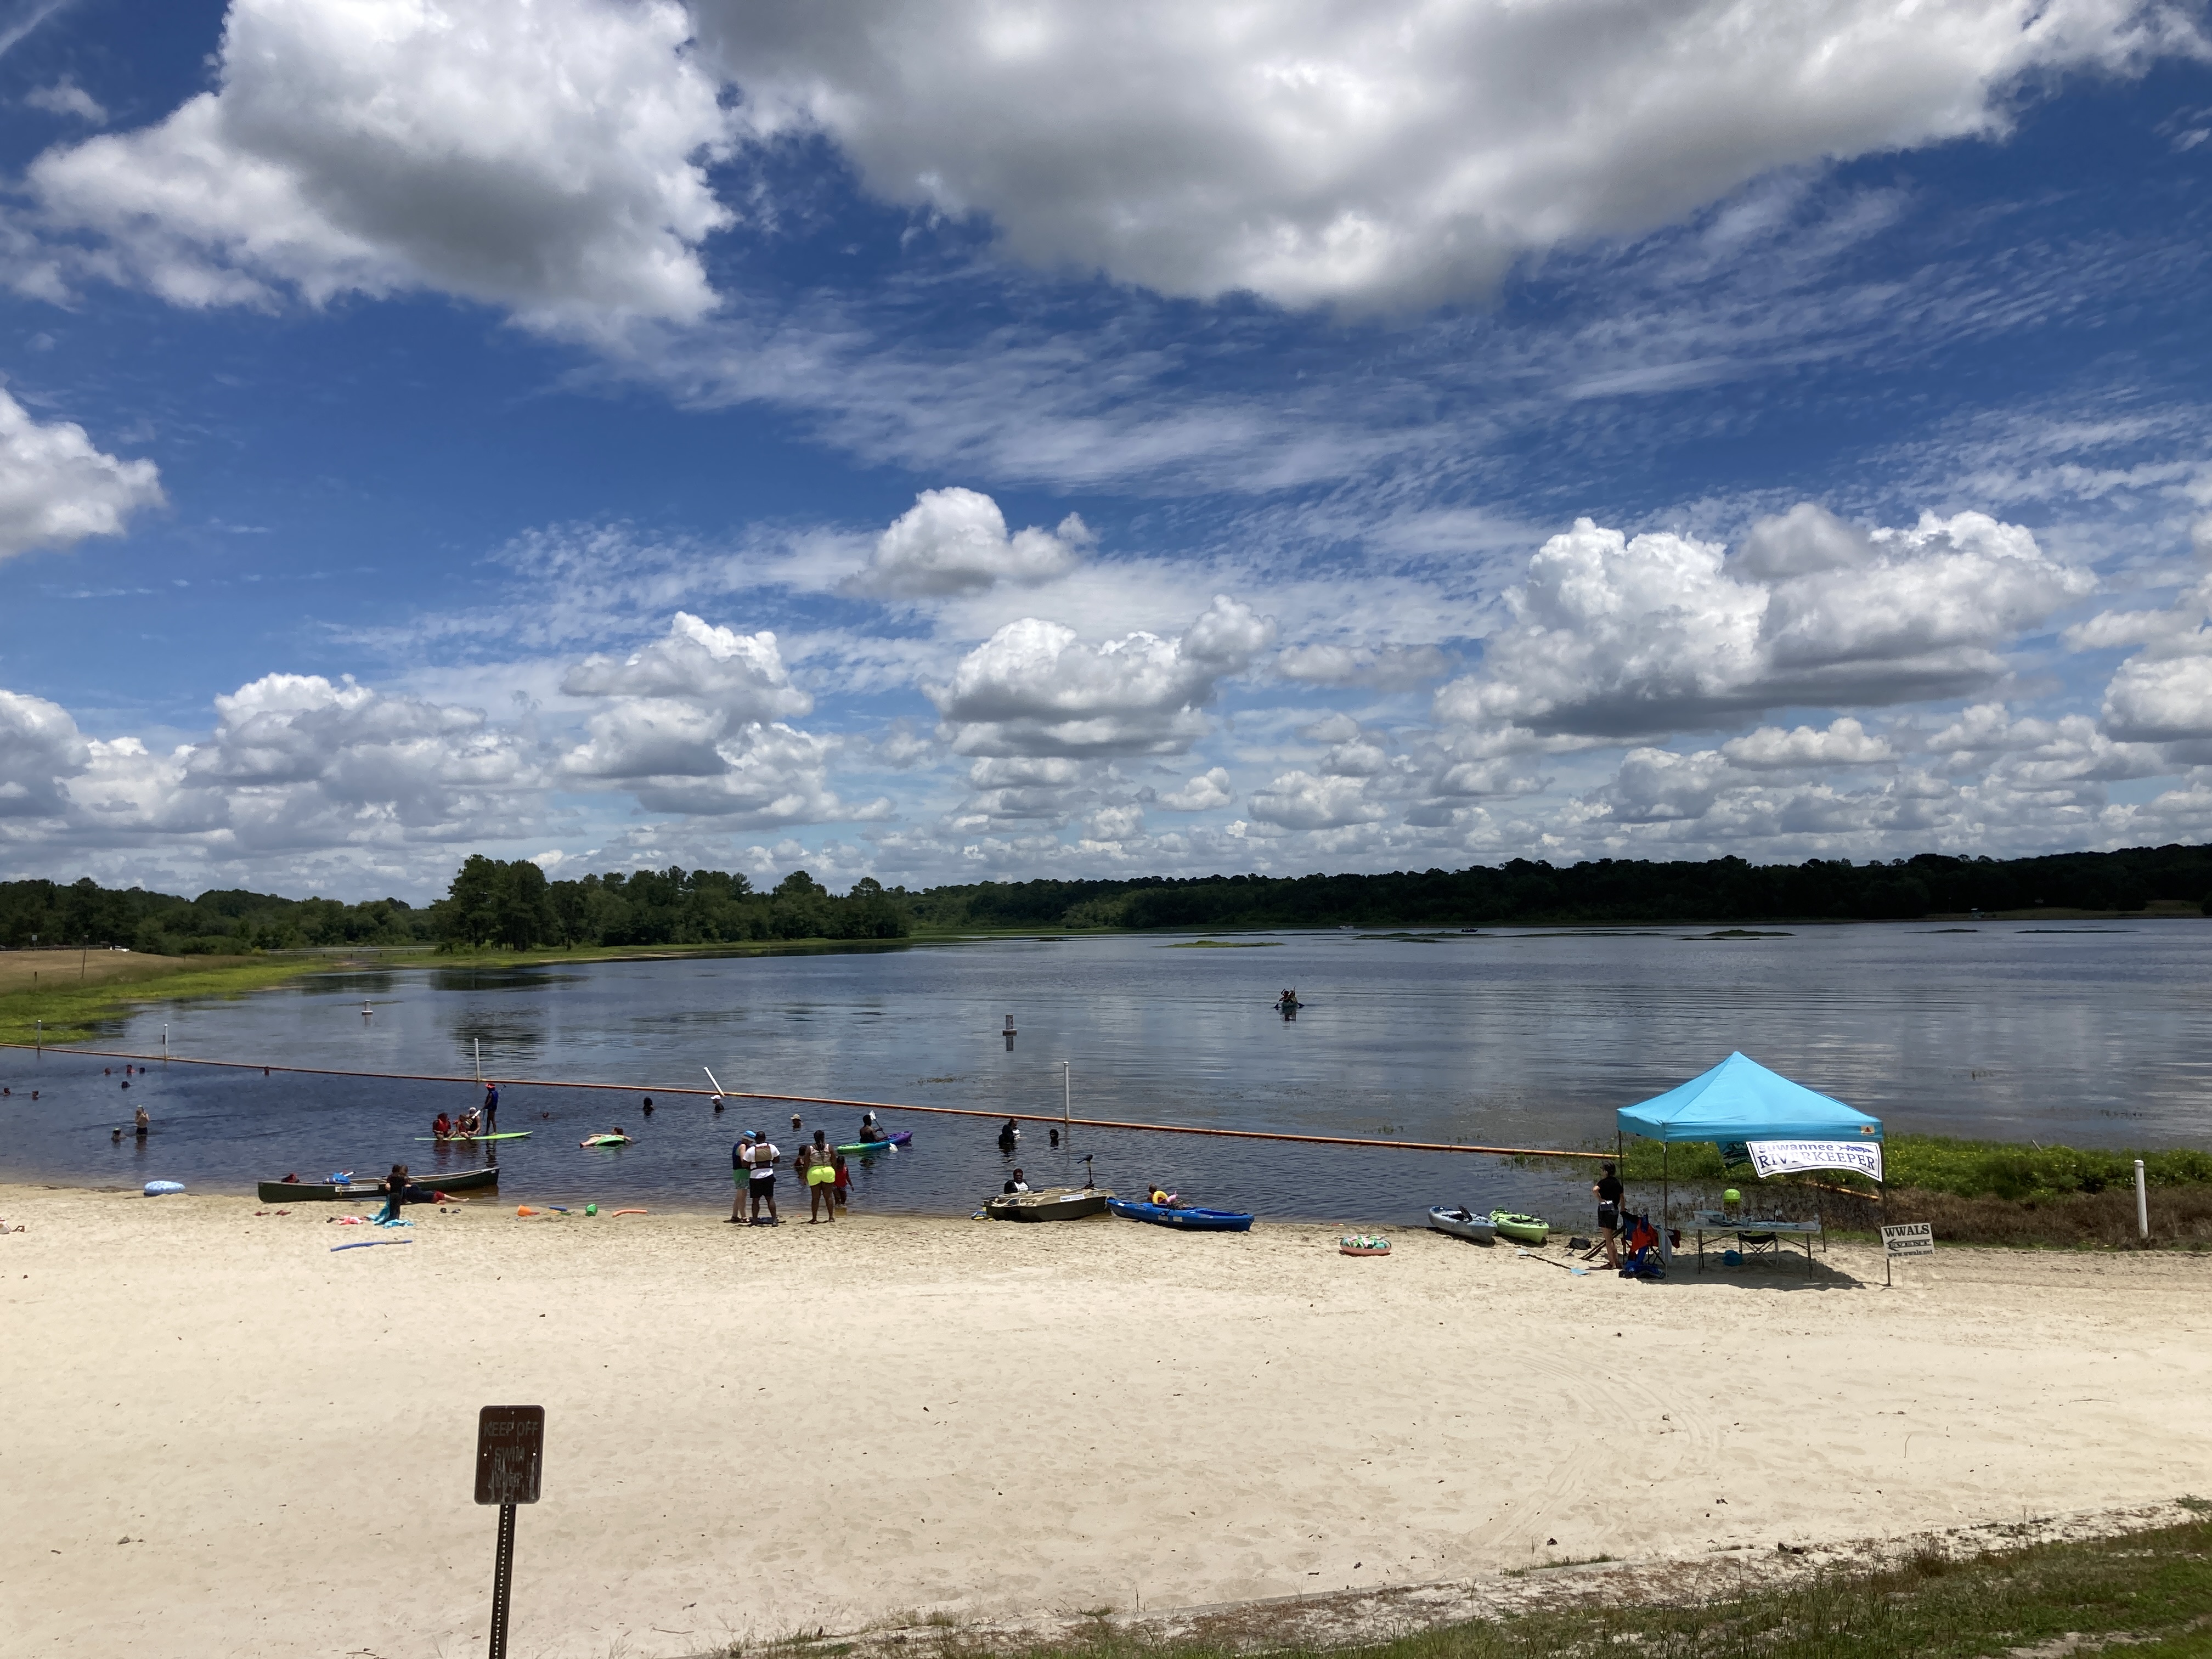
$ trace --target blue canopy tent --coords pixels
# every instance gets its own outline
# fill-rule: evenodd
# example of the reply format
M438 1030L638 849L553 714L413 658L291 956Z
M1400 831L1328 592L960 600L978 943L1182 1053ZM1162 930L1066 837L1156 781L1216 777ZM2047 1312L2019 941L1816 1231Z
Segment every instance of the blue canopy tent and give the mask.
M1739 1051L1700 1075L1659 1096L1617 1111L1618 1131L1658 1139L1662 1145L1662 1218L1670 1196L1663 1148L1674 1142L1710 1141L1721 1146L1756 1141L1881 1143L1883 1127L1880 1121L1767 1069Z

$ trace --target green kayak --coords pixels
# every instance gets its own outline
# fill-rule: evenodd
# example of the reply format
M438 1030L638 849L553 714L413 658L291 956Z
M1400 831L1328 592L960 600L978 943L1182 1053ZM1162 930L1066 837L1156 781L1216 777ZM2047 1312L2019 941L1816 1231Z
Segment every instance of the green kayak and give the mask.
M1540 1245L1547 1243L1550 1229L1546 1219L1531 1215L1498 1211L1492 1213L1490 1219L1498 1235L1522 1243Z
M890 1148L905 1146L911 1141L911 1131L899 1131L880 1140L840 1144L834 1149L841 1154L866 1156L879 1152Z

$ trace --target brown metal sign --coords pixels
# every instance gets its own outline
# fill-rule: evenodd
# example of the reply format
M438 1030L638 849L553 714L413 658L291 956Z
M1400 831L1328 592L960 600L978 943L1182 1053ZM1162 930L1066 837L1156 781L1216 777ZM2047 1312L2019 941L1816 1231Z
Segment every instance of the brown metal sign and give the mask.
M479 1504L533 1504L539 1500L544 1408L536 1406L488 1406L480 1409L474 1499Z

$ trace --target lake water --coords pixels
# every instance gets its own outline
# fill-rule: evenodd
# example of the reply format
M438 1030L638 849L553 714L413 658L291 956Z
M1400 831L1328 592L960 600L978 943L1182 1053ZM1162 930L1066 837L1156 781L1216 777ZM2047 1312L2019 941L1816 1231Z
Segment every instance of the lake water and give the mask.
M503 1200L720 1204L728 1194L729 1145L742 1127L769 1127L788 1152L790 1111L848 1140L856 1113L748 1101L715 1117L704 1100L665 1091L702 1085L709 1066L726 1087L1057 1115L1063 1058L1072 1060L1075 1114L1154 1122L1536 1147L1610 1145L1614 1109L1664 1091L1737 1049L1905 1131L2142 1147L2212 1144L2212 925L2181 921L1946 931L1925 925L1794 928L1783 937L1716 939L1694 930L1449 935L1434 943L1333 933L1242 936L1262 948L1186 949L1160 937L994 941L850 952L582 964L507 972L452 968L323 975L240 999L152 1006L94 1045L157 1053L165 1024L173 1054L355 1070L470 1073L479 1043L487 1076L633 1083L664 1102L648 1121L631 1096L507 1086L500 1127L534 1133L500 1151ZM205 1190L249 1190L256 1179L409 1163L423 1175L475 1165L483 1153L418 1144L434 1115L473 1101L473 1087L159 1066L123 1093L119 1062L0 1051L5 1174L106 1186L172 1178ZM1099 1182L1127 1192L1155 1180L1194 1200L1280 1216L1403 1224L1438 1201L1583 1215L1587 1182L1478 1157L1291 1146L1081 1129L1057 1152L1031 1124L1018 1156L1034 1186L1080 1179L1089 1153ZM1006 1177L990 1122L889 1115L915 1145L854 1167L861 1208L964 1214ZM613 1153L580 1150L580 1137L620 1122L638 1142ZM143 1103L156 1125L145 1144L109 1137ZM1271 1004L1291 984L1309 1006L1286 1023Z

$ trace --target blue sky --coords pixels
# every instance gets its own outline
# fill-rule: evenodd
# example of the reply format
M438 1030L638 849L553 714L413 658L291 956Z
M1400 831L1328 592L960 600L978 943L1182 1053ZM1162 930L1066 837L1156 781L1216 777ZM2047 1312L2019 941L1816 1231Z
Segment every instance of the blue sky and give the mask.
M2198 841L2212 819L2212 447L2206 425L2212 64L2203 6L2124 3L1551 4L981 4L246 0L229 7L24 3L1 8L0 874L423 898L469 850L538 858L557 874L672 863L912 884L990 877L1451 867L1517 857L1889 857Z

